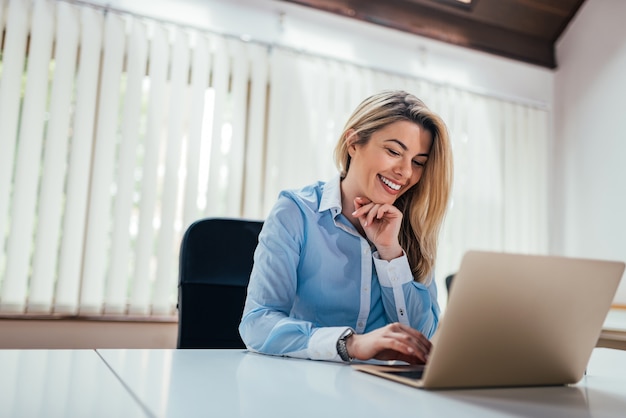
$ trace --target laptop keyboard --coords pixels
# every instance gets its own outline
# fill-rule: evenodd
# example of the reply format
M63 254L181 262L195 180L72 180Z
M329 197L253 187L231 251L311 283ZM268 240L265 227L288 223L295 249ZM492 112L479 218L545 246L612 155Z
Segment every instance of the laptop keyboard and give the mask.
M424 370L394 370L392 371L386 371L386 373L392 374L394 375L417 380L421 379L423 374Z

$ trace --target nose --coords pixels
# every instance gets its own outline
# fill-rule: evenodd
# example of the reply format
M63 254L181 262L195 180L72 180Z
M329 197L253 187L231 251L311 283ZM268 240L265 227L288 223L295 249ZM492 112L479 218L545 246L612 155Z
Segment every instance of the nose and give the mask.
M412 159L401 159L398 163L395 168L395 173L403 178L411 178L412 175L413 165Z

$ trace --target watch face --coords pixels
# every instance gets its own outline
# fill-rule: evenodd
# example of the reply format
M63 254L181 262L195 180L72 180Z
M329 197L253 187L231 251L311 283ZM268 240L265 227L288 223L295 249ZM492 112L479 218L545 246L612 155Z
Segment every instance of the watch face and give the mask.
M345 340L354 334L354 331L352 329L348 329L341 335L340 339Z

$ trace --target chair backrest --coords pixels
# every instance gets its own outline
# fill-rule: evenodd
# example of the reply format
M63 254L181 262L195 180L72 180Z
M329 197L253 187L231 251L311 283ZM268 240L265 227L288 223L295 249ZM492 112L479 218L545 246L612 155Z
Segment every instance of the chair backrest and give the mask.
M253 255L258 242L258 237L263 221L227 218L207 218L196 221L189 226L183 237L180 252L180 263L178 291L178 311L179 315L177 348L245 348L237 330L245 302L247 286L253 263Z
M449 275L445 278L445 282L448 296L448 298L450 293L455 274L454 273Z

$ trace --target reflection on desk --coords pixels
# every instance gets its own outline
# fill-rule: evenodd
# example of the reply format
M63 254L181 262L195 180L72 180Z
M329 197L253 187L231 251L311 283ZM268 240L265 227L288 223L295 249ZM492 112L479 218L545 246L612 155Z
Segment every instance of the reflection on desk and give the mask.
M14 418L47 417L144 417L148 414L132 397L94 350L0 350L0 417Z
M587 374L577 385L562 387L463 390L431 392L416 389L362 373L342 364L266 356L239 350L98 350L99 354L146 408L159 417L192 417L196 416L237 417L314 417L337 416L354 417L409 416L518 417L522 416L561 417L621 416L626 409L626 351L597 348L592 355Z

